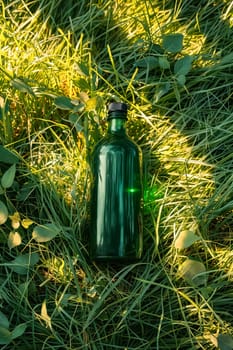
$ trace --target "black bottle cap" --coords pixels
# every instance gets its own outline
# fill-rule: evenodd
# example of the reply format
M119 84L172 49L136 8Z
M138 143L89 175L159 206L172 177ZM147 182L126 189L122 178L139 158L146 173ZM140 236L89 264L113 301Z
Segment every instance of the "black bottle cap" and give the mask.
M112 112L119 112L117 113L118 114L114 113L114 118L118 118L122 118L127 119L127 111L128 107L127 104L120 102L113 102L109 104L108 109L108 119L109 119L113 118Z

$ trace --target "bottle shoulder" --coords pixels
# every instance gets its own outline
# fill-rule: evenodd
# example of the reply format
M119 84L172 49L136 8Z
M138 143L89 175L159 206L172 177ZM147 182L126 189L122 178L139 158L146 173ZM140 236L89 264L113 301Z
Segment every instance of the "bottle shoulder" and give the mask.
M134 150L140 152L140 148L131 138L126 135L115 135L109 134L111 135L107 135L98 142L94 148L95 151L99 150L104 151L104 150L121 149L129 149Z

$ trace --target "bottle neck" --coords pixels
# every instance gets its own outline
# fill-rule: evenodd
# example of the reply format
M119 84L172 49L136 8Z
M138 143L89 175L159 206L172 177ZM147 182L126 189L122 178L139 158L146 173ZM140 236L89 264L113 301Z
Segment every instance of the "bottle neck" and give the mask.
M119 118L113 118L108 121L108 133L113 134L125 135L126 133L126 128L125 126L126 122L126 118L122 119L118 117Z

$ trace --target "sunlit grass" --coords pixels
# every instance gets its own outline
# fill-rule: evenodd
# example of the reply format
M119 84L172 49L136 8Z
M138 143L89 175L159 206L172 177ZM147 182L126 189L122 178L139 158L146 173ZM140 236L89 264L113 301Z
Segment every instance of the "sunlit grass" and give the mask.
M232 348L232 235L233 221L232 134L232 6L226 1L207 1L204 5L182 1L169 2L147 1L120 2L104 1L35 1L29 4L19 0L1 3L0 65L1 99L1 143L20 156L14 183L6 192L1 188L1 199L9 208L9 215L20 213L21 221L17 231L23 242L10 249L8 243L9 232L15 232L10 217L0 228L1 253L0 258L0 310L8 319L10 332L19 324L25 331L1 349L42 349L46 350L65 349L149 349L221 349ZM89 211L89 157L93 145L106 130L105 105L111 100L122 100L130 106L128 128L129 135L141 146L144 157L144 252L141 263L122 266L93 264L87 255ZM18 257L33 253L39 254L40 260L25 274L19 274L12 270L11 262ZM51 224L58 228L59 234L49 242L38 242L32 237L33 226ZM163 36L175 33L183 34L183 48L176 53L163 52ZM188 258L201 263L200 284L187 278L181 268ZM184 75L186 80L178 80L174 69L176 61L188 55L193 57L192 67ZM197 241L180 249L174 245L180 233L188 240L188 232L198 237ZM165 66L150 66L160 57ZM34 222L27 228L23 227L23 218ZM1 162L1 177L9 166ZM1 315L1 327L6 325L6 319Z

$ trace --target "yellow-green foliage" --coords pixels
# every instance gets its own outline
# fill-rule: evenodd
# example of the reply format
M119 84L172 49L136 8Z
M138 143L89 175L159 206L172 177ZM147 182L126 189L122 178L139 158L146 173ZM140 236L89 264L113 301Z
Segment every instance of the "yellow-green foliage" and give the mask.
M159 1L155 0L131 1L41 0L27 1L16 0L0 2L0 140L0 249L0 342L6 350L33 349L128 349L170 349L233 349L232 284L233 177L232 172L233 127L232 116L233 55L232 4L228 1ZM106 105L113 100L126 102L129 106L128 133L141 146L144 157L144 253L141 263L122 266L92 264L87 253L89 226L89 193L90 181L89 162L93 145L106 130Z

